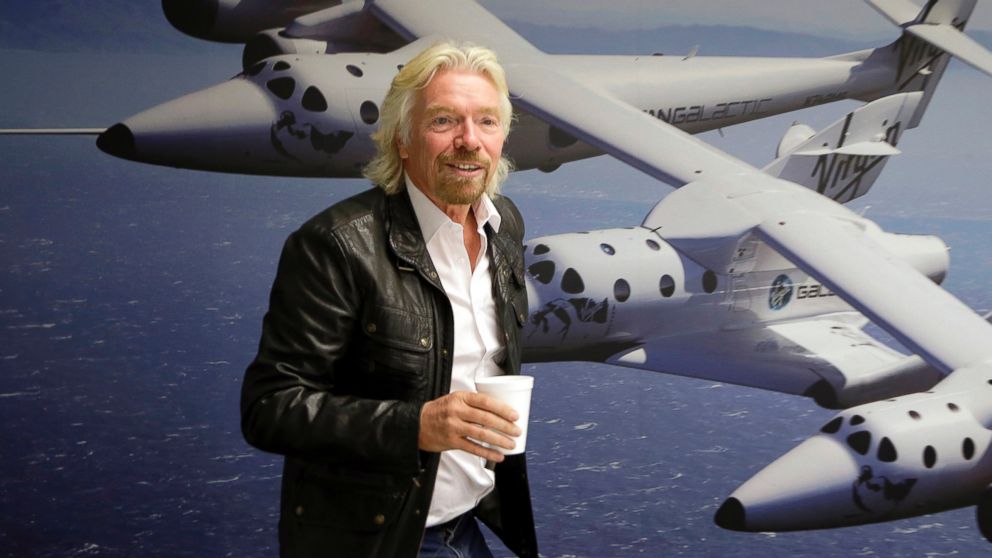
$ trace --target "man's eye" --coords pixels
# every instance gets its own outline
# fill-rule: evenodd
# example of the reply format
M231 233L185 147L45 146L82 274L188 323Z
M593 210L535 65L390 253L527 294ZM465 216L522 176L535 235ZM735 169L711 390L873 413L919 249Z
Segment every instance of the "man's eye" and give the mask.
M436 116L432 121L432 125L437 126L445 126L449 125L453 122L452 119L446 116Z

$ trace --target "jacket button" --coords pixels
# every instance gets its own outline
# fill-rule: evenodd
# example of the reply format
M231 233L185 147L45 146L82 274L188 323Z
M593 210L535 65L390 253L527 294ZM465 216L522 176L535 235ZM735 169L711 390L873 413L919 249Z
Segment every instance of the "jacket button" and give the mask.
M526 321L526 317L522 312L518 314L518 319L520 322L524 322Z
M369 333L375 333L377 329L377 327L375 323L370 323L366 325L366 331Z
M430 341L429 337L423 337L420 339L420 343L422 347L428 347L430 343Z
M442 349L442 356L447 357L448 355L448 350L446 349Z
M302 516L304 513L304 509L302 505L295 507L295 514L298 516Z
M385 516L382 514L378 514L374 517L373 521L375 525L380 526L384 524L385 522Z
M431 271L428 275L433 279L436 279L438 275L435 271Z

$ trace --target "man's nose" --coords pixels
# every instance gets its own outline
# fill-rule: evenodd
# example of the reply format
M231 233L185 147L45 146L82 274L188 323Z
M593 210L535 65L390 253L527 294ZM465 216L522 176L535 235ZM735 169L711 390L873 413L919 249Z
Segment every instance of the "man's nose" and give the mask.
M465 120L460 127L459 133L455 139L455 147L469 151L476 151L481 145L478 134L478 130L474 122L470 120Z

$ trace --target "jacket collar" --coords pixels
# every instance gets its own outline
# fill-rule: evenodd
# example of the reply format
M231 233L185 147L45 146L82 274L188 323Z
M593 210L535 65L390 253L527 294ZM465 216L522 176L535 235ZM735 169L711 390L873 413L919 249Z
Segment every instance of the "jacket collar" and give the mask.
M404 189L397 193L385 195L387 221L386 227L390 245L399 260L400 267L410 266L411 270L415 269L428 281L443 290L439 277L428 252L422 230L409 195ZM488 197L484 200L487 205L486 210L493 212L486 224L487 234L489 239L490 253L500 260L507 254L511 256L510 271L518 265L515 251L507 244L511 240L504 234L500 234L502 216L494 203Z
M425 194L412 184L408 176L404 175L407 195L409 196L424 239L430 245L431 240L443 226L451 221L450 217L433 203ZM473 205L471 211L473 211L478 224L482 227L486 227L487 236L491 236L490 230L498 232L501 224L501 215L487 194L483 194Z
M409 196L404 190L394 194L385 195L386 217L386 230L391 248L398 258L398 264L400 268L412 271L416 270L429 282L443 290L439 277L426 249L426 245Z

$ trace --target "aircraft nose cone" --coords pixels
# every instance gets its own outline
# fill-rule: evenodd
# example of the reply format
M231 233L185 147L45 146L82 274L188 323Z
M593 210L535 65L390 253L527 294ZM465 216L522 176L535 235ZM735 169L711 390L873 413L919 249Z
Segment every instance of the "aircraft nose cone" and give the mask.
M293 163L299 166L301 155L318 152L312 146L313 140L308 133L298 133L302 126L291 111L283 111L285 123L280 129L277 125L281 114L264 90L248 79L236 78L164 103L127 118L109 129L98 140L99 147L107 153L135 161L181 168L227 172L251 172L261 174L277 174Z
M735 491L718 510L714 519L718 526L734 530L757 531L780 531L832 527L861 522L857 518L868 515L863 508L859 509L852 492L864 472L853 453L840 441L825 435L818 435L805 441L760 471Z
M220 0L162 0L162 8L167 19L174 27L187 34L199 38L208 38L216 22Z
M720 527L731 530L740 531L745 530L746 520L746 513L742 504L738 499L731 497L723 503L715 514L714 521Z
M134 135L130 129L121 122L112 126L99 135L96 142L98 148L107 153L114 156L126 159L135 159L135 140Z

